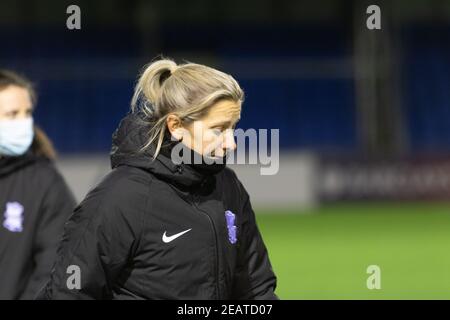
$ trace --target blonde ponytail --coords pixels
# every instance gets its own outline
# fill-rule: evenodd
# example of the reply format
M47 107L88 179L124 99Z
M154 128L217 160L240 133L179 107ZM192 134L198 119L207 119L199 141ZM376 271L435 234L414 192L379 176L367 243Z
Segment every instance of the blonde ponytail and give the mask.
M160 60L145 66L143 71L135 88L135 91L132 99L131 106L133 112L139 108L150 116L154 110L157 110L158 99L161 94L161 88L165 80L174 72L177 67L176 63L168 59ZM142 102L142 106L138 104Z

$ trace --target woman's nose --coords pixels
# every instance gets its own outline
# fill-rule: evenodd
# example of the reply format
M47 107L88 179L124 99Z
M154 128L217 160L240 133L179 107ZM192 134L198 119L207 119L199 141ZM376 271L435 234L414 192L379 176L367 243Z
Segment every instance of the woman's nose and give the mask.
M236 149L237 147L236 142L235 144L234 134L232 130L227 130L224 136L224 139L222 147L227 150L232 151Z

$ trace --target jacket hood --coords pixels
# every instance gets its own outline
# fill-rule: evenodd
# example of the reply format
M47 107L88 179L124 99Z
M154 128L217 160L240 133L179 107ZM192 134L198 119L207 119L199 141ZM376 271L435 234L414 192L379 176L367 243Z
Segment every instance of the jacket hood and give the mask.
M155 147L153 145L142 151L142 147L146 144L152 124L151 120L146 119L142 113L131 113L122 119L112 138L112 147L110 156L111 160L111 166L113 169L122 165L126 165L140 168L149 172L161 179L176 185L187 187L192 187L201 184L204 180L208 178L208 174L202 173L190 166L185 164L176 164L166 155L161 151L154 160Z

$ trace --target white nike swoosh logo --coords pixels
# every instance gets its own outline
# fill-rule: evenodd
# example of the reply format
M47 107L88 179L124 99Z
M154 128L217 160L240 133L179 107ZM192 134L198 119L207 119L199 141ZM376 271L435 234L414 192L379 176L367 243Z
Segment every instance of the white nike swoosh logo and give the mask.
M175 234L171 236L167 236L165 231L162 237L162 239L164 243L168 243L174 240L179 237L193 229L189 229L182 232Z

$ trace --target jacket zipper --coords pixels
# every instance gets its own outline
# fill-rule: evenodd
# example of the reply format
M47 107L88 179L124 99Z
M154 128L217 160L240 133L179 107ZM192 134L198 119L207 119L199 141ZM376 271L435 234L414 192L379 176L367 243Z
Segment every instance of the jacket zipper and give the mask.
M208 217L210 223L212 227L215 241L215 281L218 298L219 301L221 298L220 288L219 281L219 252L218 246L217 233L214 222L213 221L211 217L203 210L199 208L196 202L196 197L192 195L193 205L195 206L197 210L201 212Z

